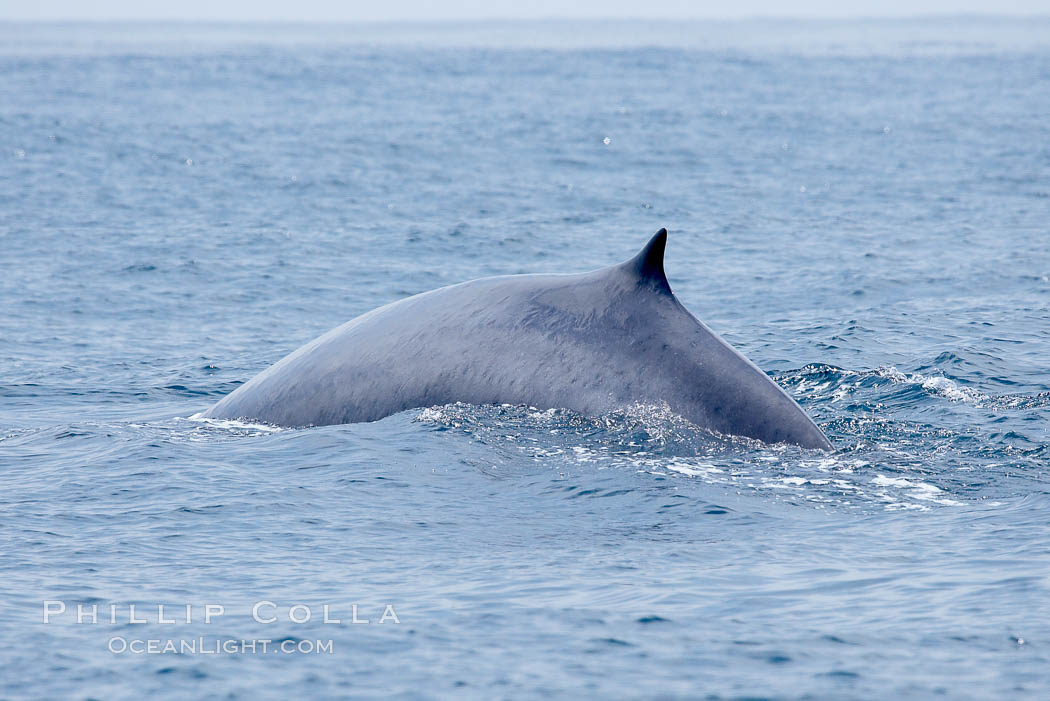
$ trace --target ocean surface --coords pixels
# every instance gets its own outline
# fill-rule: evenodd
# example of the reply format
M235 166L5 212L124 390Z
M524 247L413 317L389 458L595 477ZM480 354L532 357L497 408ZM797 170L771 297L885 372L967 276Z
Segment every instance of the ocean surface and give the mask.
M506 23L354 26L0 24L0 698L126 699L449 698L1046 698L1050 685L1050 20L958 19L869 22ZM551 407L452 405L409 410L374 423L294 430L197 418L198 413L301 344L359 314L407 295L490 274L585 271L628 258L661 226L670 230L665 268L681 302L790 391L837 447L832 455L711 435L654 406L590 417ZM142 648L152 640L199 644L176 652ZM225 649L258 639L294 650Z

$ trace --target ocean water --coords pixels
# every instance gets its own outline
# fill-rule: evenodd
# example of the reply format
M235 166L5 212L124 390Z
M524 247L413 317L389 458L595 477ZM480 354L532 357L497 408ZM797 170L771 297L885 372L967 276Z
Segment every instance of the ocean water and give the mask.
M1041 698L1050 687L1050 20L955 19L884 22L568 23L330 26L0 24L0 698L737 698ZM489 274L584 271L630 257L658 227L670 229L666 269L680 301L789 390L837 446L831 455L710 435L655 406L590 417L550 407L448 405L410 410L374 423L292 430L194 416L302 343L362 312L407 295ZM135 653L148 640L199 641L198 649ZM213 650L243 640L285 642L292 650ZM204 606L224 607L205 623Z

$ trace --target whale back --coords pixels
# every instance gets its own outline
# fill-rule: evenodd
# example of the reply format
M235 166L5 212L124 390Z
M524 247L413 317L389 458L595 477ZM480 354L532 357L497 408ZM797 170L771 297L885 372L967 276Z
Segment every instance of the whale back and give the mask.
M637 404L664 405L696 424L721 433L746 436L772 443L784 442L825 449L831 445L800 407L772 380L685 309L672 292L662 268L667 232L662 229L629 261L587 273L563 275L517 275L479 279L402 299L356 318L303 346L224 398L204 415L219 418L247 418L281 425L298 426L374 421L402 410L458 402L477 404L525 404L541 408L568 408L591 416Z

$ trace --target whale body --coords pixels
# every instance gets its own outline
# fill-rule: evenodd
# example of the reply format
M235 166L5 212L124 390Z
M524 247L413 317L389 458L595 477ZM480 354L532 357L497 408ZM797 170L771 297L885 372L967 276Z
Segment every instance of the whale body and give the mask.
M246 419L293 427L374 421L403 410L453 403L527 405L540 408L564 408L593 416L638 404L664 406L702 428L763 441L829 450L832 444L796 402L762 371L691 314L672 293L662 266L667 233L662 228L635 257L625 262L582 274L530 274L483 278L408 297L363 314L303 346L230 393L202 415L209 418Z

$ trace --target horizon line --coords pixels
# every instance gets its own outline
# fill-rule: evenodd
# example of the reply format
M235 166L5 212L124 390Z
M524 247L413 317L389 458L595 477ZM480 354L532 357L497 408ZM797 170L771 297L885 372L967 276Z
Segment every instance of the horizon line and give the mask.
M978 20L991 19L1015 20L1050 19L1050 11L1032 12L933 12L854 15L788 14L760 14L736 16L704 16L694 15L649 17L635 16L590 16L552 15L539 17L501 16L449 18L396 18L338 19L317 17L308 19L275 17L245 19L220 17L207 18L173 17L61 17L49 18L27 17L0 17L0 24L112 24L172 24L311 25L409 24L424 25L481 24L498 22L515 23L580 22L705 22L736 23L762 21L805 21L828 22L855 21L890 21L964 19Z

